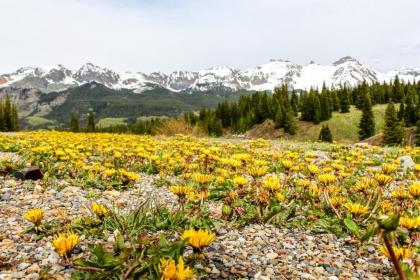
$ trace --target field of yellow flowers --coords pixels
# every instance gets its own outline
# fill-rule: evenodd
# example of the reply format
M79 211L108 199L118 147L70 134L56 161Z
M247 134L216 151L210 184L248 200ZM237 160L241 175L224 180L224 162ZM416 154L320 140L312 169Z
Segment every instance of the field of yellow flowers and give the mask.
M399 276L404 279L419 279L420 271L420 180L420 149L411 147L399 148L383 148L366 145L353 145L197 138L187 136L163 137L55 132L28 132L0 135L0 170L2 185L0 189L0 277L40 279L227 279L386 279ZM15 180L14 173L25 166L38 166L43 173L43 179L36 181ZM415 161L412 165L401 164L401 157Z

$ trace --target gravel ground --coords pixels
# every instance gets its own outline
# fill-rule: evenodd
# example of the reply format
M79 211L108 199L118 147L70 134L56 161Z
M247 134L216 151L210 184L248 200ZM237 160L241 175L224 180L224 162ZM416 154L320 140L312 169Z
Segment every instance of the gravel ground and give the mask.
M357 255L356 245L351 243L351 238L338 238L332 234L312 234L308 232L300 232L296 230L276 228L270 225L261 225L253 224L240 229L223 230L215 243L208 248L209 266L203 269L214 279L342 279L390 279L385 275L392 271L390 262L378 253L374 246L367 246L368 255Z
M388 260L377 252L376 247L368 245L358 255L356 245L352 243L350 238L338 238L331 234L313 234L296 230L276 228L270 225L253 224L239 229L224 227L218 232L218 238L207 250L207 266L196 265L195 269L202 274L208 274L205 278L218 279L338 279L390 279L392 268ZM48 222L66 213L68 219L89 214L90 201L97 200L108 205L114 204L125 209L132 209L150 197L155 197L158 202L172 207L176 206L177 197L168 191L165 186L157 188L154 184L155 176L142 175L141 179L130 189L123 191L108 191L86 190L70 186L64 181L58 182L59 187L55 189L50 188L46 189L35 182L14 180L8 177L0 177L0 279L39 279L43 271L49 270L48 279L69 279L72 271L62 265L51 244L51 237L35 241L23 230L31 224L22 218L27 209L42 208L45 214L43 221ZM85 251L88 245L99 241L81 236L80 250ZM218 217L220 207L212 202L209 208L213 216Z

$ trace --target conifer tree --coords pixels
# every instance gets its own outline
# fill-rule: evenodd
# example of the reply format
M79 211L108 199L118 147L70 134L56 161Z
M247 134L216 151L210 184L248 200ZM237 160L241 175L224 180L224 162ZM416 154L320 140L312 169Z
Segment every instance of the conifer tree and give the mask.
M386 108L385 117L385 124L383 134L383 143L387 145L397 145L401 144L404 138L405 131L402 122L397 117L395 108L394 104L391 100Z
M7 94L3 105L3 116L5 124L5 131L13 131L12 108L10 98Z
M416 124L415 137L415 145L418 147L420 147L420 120L419 121L418 120Z
M373 116L372 105L370 95L368 92L365 92L364 100L362 108L362 116L359 125L359 139L362 140L370 137L374 135L375 131L374 114Z
M298 112L299 110L298 108L299 100L298 96L294 90L293 91L291 97L290 103L294 116L298 116Z
M322 125L322 127L319 136L319 140L323 142L329 142L331 143L333 141L332 136L332 134L328 126L329 125Z
M397 115L397 116L399 120L403 120L405 115L405 100L401 100L401 101Z
M79 121L75 113L74 112L71 114L70 125L70 131L75 132L79 132Z
M410 87L407 94L405 98L405 102L406 104L404 114L404 121L406 126L409 127L413 126L416 124L417 118L415 103L415 99L416 95L415 89L414 89Z
M319 124L321 120L321 105L318 96L318 94L315 94L313 98L313 123L315 124Z
M296 134L296 127L295 123L294 116L293 112L290 110L288 110L285 115L284 120L284 131L292 135Z
M402 101L404 93L404 90L402 85L399 79L398 75L396 75L393 83L392 90L392 96L393 102L397 103Z
M320 96L320 120L323 121L328 120L330 117L330 99L327 92L323 92Z
M332 92L331 90L330 96L331 94L332 104L332 111L339 111L340 109L340 101L338 97L338 92L337 90L333 90Z
M350 110L350 102L348 90L346 86L345 85L340 94L340 112L343 113L348 113Z
M19 124L18 113L17 108L15 104L12 104L11 110L12 124L12 131L18 131L19 129Z
M4 117L3 106L4 108L3 103L3 102L4 101L0 100L0 131L5 131L6 129L5 121Z
M94 114L91 110L88 114L87 125L86 131L89 132L95 132L95 125Z
M275 118L274 122L275 121L276 128L283 128L284 126L284 121L285 121L283 113L282 106L278 105L276 112Z

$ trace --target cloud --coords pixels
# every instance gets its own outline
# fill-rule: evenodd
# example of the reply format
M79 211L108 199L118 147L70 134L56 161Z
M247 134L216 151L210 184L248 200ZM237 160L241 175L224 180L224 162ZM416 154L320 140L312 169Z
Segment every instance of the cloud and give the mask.
M61 63L69 67L76 68L88 61L115 69L150 72L183 69L197 70L217 65L229 65L241 68L252 67L273 58L282 58L305 64L311 60L321 63L330 63L342 56L349 54L383 69L390 69L406 65L420 66L420 51L414 47L408 51L398 47L414 40L418 33L420 2L413 0L403 0L396 3L390 0L279 0L154 0L59 0L2 0L0 4L0 23L2 27L0 45L0 72L11 71L20 66L57 64Z

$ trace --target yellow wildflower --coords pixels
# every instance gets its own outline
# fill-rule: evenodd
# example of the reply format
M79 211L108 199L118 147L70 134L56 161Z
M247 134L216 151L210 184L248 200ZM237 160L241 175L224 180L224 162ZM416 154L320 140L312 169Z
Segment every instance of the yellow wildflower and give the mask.
M280 178L271 176L266 178L262 181L262 185L267 189L272 192L274 192L280 189Z
M170 191L180 197L184 197L188 194L192 192L193 192L193 190L191 186L171 186L169 189Z
M375 177L376 182L381 186L385 186L386 185L392 181L392 177L384 174L375 174L374 179Z
M39 225L43 217L43 212L41 209L37 208L38 209L33 209L29 210L25 213L24 218L29 221L36 225Z
M52 245L54 246L56 251L59 255L67 258L69 255L79 243L79 239L78 235L70 232L66 233L61 233L55 236L52 241Z
M192 270L187 266L185 266L182 257L179 257L177 266L176 264L175 266L175 261L172 259L162 259L159 267L161 275L161 280L184 280L191 279L194 275Z
M392 164L389 164L385 163L381 166L381 170L384 174L389 175L393 173L397 170L398 167L396 165Z
M201 185L203 185L209 183L212 179L212 175L209 174L195 173L192 175L192 179Z
M93 202L91 206L93 212L100 218L102 218L106 216L110 215L111 211L104 205L99 203Z
M201 229L197 231L193 229L189 229L184 231L182 235L182 239L187 239L188 244L194 248L200 250L208 246L215 240L216 236L214 233L212 233L206 229L205 230Z
M233 183L238 186L243 186L247 184L248 184L248 179L242 176L237 176L233 178Z
M336 179L337 179L335 175L327 173L328 174L322 174L318 176L318 181L323 184L326 185L330 184L336 181Z
M408 187L408 189L409 193L415 198L416 198L420 197L420 182L416 182L412 184Z
M316 165L310 164L312 165L308 165L308 168L307 166L309 173L310 171L311 175L314 175L319 174L320 170L319 169Z
M408 229L415 229L420 228L420 216L414 217L416 218L412 218L405 216L401 217L400 217L399 221L400 225Z
M248 167L246 171L248 172L246 173L253 177L260 177L266 174L268 170L268 167L264 166L250 166L252 167Z
M392 246L392 248L397 259L408 259L410 256L412 252L412 250L410 247L406 248L400 247ZM390 259L390 254L388 250L385 246L381 246L380 250L386 257Z
M358 203L349 203L351 202L344 204L344 207L351 213L355 215L360 215L365 214L369 212L369 210L368 206L365 206Z

